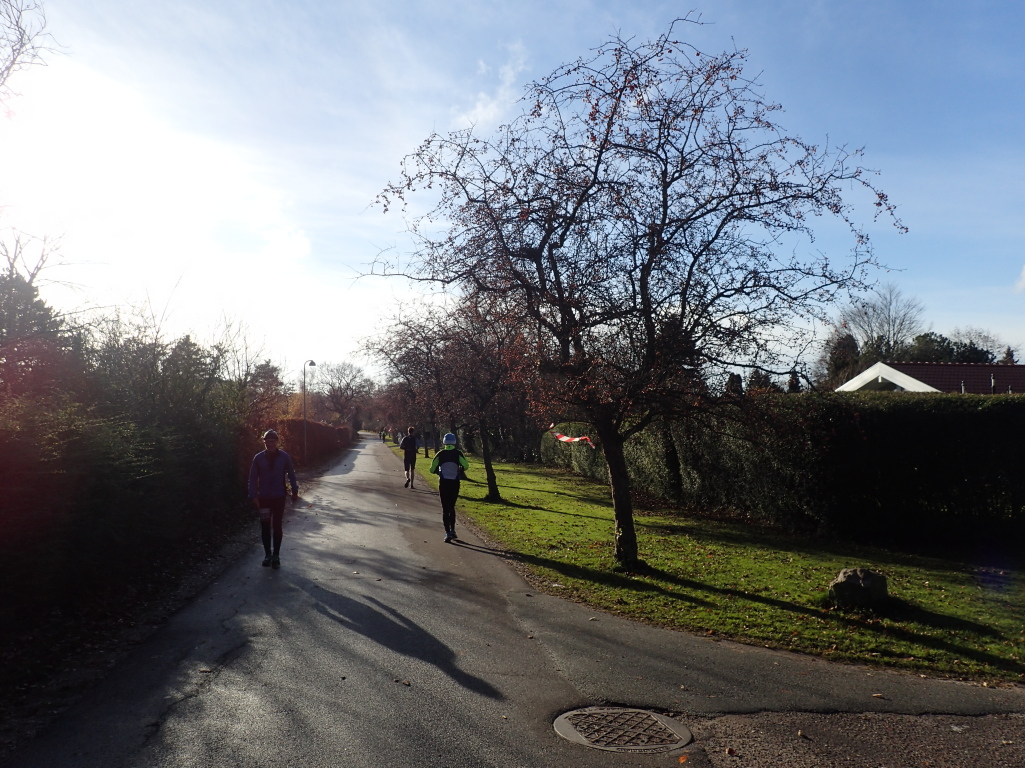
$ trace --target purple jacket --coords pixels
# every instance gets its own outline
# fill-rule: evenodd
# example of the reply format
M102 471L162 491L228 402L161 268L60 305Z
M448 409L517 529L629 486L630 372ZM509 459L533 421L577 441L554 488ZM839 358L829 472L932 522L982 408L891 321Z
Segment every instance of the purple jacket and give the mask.
M298 494L298 486L291 458L283 451L279 450L272 461L266 450L255 455L252 464L249 477L249 498L278 498L286 496L286 475L291 487L292 495Z

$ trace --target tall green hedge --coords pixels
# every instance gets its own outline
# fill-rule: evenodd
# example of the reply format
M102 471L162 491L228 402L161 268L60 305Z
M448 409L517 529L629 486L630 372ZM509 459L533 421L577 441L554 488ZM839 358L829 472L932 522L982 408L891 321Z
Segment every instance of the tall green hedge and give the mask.
M720 509L773 522L794 530L826 532L860 540L905 544L952 544L993 542L1025 534L1025 473L1020 465L1025 434L1025 395L919 395L907 393L837 394L806 393L782 395L757 395L725 400L691 420L647 431L628 443L631 474L636 490L706 510ZM605 480L600 451L559 443L549 437L544 441L543 460ZM562 424L558 429L568 434L583 434L587 426Z

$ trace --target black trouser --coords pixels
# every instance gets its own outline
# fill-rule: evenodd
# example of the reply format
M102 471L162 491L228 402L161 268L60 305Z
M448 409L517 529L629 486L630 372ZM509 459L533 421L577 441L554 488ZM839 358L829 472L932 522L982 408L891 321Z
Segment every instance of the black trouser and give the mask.
M442 478L439 481L439 489L442 507L443 523L446 531L454 530L455 524L455 505L459 494L460 482L458 479L450 480Z
M286 497L276 497L272 498L260 498L258 502L261 509L269 508L271 513L269 518L265 519L261 516L261 530L264 547L267 553L271 554L271 534L273 525L273 554L279 554L283 535L282 524Z

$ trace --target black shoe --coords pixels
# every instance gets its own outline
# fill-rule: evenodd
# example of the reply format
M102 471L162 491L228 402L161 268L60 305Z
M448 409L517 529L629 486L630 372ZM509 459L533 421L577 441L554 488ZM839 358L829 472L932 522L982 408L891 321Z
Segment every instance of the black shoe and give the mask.
M404 487L409 487L410 483L410 480L407 478L404 484Z
M271 565L272 559L270 554L267 554L262 562L262 566L264 567L268 567Z
M280 557L276 554L271 557L271 567L275 569L280 568Z
M450 531L446 531L445 540L444 538L445 543L449 543L456 538L454 531L448 530Z

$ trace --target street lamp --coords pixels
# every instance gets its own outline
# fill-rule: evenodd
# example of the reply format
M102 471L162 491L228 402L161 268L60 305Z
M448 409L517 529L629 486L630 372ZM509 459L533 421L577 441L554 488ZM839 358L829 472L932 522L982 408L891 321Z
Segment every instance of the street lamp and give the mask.
M307 366L316 367L316 363L312 360L308 360L304 362L303 369L302 389L303 393L303 435L304 441L303 460L305 465L307 459L307 426L306 403L306 370Z

